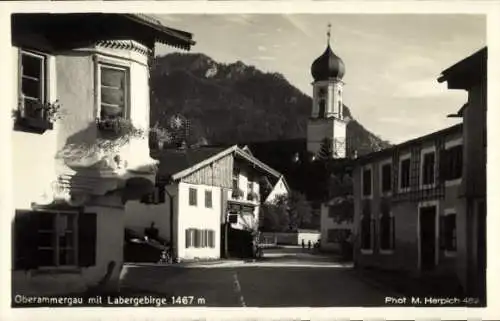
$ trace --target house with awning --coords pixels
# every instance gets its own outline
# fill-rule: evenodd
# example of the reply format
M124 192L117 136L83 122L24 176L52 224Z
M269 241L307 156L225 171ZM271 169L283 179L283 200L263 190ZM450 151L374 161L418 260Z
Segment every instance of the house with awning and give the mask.
M140 200L131 201L126 204L125 227L137 234L143 233L153 223L158 232L158 238L167 242L172 246L174 258L179 261L202 259L216 259L227 256L232 248L245 239L247 245L253 232L258 230L260 202L273 190L273 185L263 193L261 186L278 182L282 176L244 150L235 145L228 148L206 147L167 149L158 151L153 156L159 160L159 165L155 191Z
M62 295L96 289L116 289L123 260L124 209L128 201L140 198L154 188L158 162L150 157L148 142L150 98L149 77L149 64L154 54L155 44L160 43L188 50L195 44L190 33L170 28L147 16L136 14L82 13L67 14L24 13L11 15L11 50L4 55L4 64L18 67L11 69L15 90L4 97L12 109L12 168L15 212L12 217L12 292L19 295Z

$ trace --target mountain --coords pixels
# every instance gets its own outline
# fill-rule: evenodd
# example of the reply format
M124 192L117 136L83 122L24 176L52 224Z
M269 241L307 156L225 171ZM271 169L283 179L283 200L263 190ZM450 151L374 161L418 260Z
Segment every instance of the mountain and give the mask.
M151 114L152 124L157 123L164 127L168 127L169 119L175 114L180 114L190 120L190 142L202 142L206 144L229 144L271 141L306 140L307 122L313 100L291 84L280 73L265 73L240 61L230 64L219 63L204 54L194 54L174 53L164 56L155 58L151 72ZM344 115L350 118L347 129L351 150L357 150L359 155L390 146L388 142L382 140L364 128L352 115L348 107L344 105Z

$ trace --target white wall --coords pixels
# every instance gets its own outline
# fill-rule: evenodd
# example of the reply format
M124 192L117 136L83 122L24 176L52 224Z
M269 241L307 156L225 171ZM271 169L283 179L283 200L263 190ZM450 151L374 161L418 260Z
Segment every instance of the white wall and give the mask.
M96 285L106 273L109 261L115 261L116 265L109 284L109 289L117 289L119 280L120 268L123 262L123 244L124 232L122 228L115 228L118 226L123 226L123 208L106 206L104 204L99 206L98 205L85 207L85 213L97 213L97 232L96 265L88 268L80 268L67 272L39 273L35 271L13 271L12 276L12 283L15 293L27 295L62 295L74 293L81 293L87 289L87 287Z
M12 131L12 144L13 184L12 189L14 192L14 207L18 209L30 209L33 201L50 202L52 194L51 188L52 182L57 179L55 170L56 168L54 157L57 151L56 139L60 128L58 123L56 123L53 130L48 130L42 134L18 131ZM49 100L54 102L57 98L57 84L55 74L55 57L50 57L48 63L48 72ZM18 56L20 52L18 48L12 46L11 55L13 65L17 66L19 62ZM19 84L18 78L19 76L17 68L12 68L13 72L12 79L12 84ZM19 100L20 89L16 86L16 90L12 93L13 99L17 104ZM14 126L14 118L11 116L11 126ZM15 105L10 109L14 110L18 107ZM42 196L46 193L46 197Z
M125 206L125 227L143 235L145 228L150 228L151 222L155 222L155 226L159 231L159 236L167 240L170 240L170 200L167 194L165 197L165 203L157 204L145 204L135 200L127 202Z
M182 260L187 260L199 258L209 258L213 259L220 258L221 222L221 188L207 185L197 185L180 182L178 192L178 208L176 214L178 218L177 224L178 257ZM186 248L185 230L190 228L215 230L214 248L193 248L195 247ZM197 188L197 206L189 206L189 187ZM205 190L212 190L212 208L205 208Z
M130 52L126 50L86 48L77 53L71 51L49 59L48 71L49 85L49 100L52 102L58 99L62 110L62 118L54 124L54 129L41 134L12 131L12 150L14 205L16 209L30 209L33 201L40 204L49 203L53 200L53 188L58 174L67 173L68 168L55 160L56 153L66 144L69 137L78 137L81 141L94 142L96 137L95 120L96 106L94 53L110 54L124 58L119 61L130 66L130 75L131 93L130 106L132 121L137 127L147 128L149 121L149 93L147 56ZM13 279L17 290L21 290L25 293L69 293L84 290L86 286L96 284L105 273L109 261L114 260L119 268L123 261L124 210L119 200L112 196L101 197L101 203L112 203L112 207L108 204L90 207L85 209L97 213L97 247L96 266L79 270L73 273L62 273L42 274L13 271ZM140 164L150 163L147 139L134 143L133 152L128 154L129 167L135 168ZM8 61L17 67L18 61L18 49L13 47ZM18 84L18 69L13 67L12 83ZM18 89L12 93L14 101L18 101ZM114 271L113 280L117 281L119 271Z
M321 235L319 232L299 232L298 235L298 244L301 245L303 240L305 245L307 246L309 240L311 243L311 245L313 245L320 239Z
M329 217L329 206L322 203L321 210L321 219L320 223L321 239L321 248L328 251L328 250L333 251L337 251L341 250L341 245L338 243L334 243L328 242L328 230L333 229L349 229L353 233L353 223L349 223L343 222L340 224L336 223L333 219Z
M279 180L275 185L265 201L267 203L274 203L277 197L281 195L288 195L288 189L287 189L285 184L283 181L283 177L279 179Z

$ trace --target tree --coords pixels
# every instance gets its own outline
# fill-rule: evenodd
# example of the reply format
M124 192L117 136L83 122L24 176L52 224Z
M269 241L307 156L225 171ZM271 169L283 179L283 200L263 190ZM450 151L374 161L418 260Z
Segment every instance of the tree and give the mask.
M352 222L354 215L353 183L351 175L341 172L338 175L332 174L329 180L328 191L329 199L332 204L330 204L330 210L333 218L336 223L348 222Z
M306 198L304 194L296 191L291 191L288 196L287 201L289 220L289 230L294 231L300 228L308 227L312 220L312 208Z
M288 230L289 224L289 218L287 210L287 199L285 195L281 195L276 197L275 201L272 203L265 203L261 205L259 219L259 228L261 231L274 232L282 232Z
M260 213L260 219L259 226L262 231L282 232L295 231L300 228L304 228L309 227L312 221L312 209L304 194L292 190L289 195L278 195L273 203L266 203L261 206Z

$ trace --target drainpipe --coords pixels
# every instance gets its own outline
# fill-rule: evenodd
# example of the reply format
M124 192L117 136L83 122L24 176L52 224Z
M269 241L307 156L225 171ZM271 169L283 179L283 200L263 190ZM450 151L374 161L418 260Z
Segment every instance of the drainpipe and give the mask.
M170 208L170 214L171 212L170 219L170 237L172 261L173 263L177 263L176 243L174 240L174 230L175 232L174 223L174 214L175 216L174 207L174 195L170 194L170 193L166 187L165 191L169 198Z

